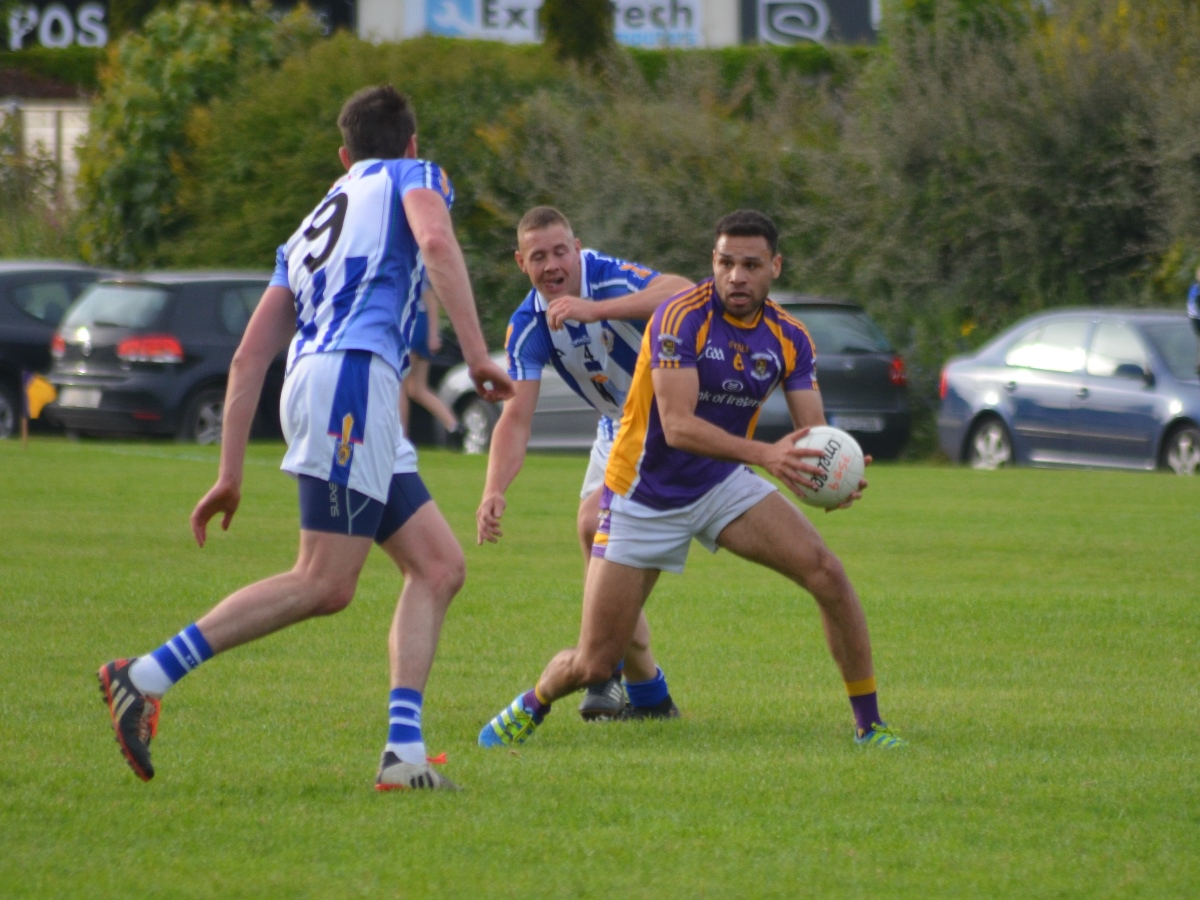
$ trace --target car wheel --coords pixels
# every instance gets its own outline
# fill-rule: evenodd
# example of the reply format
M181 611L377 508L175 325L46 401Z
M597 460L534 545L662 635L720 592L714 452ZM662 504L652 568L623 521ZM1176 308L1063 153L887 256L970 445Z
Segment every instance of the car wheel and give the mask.
M22 408L17 394L7 385L0 385L0 439L8 439L17 428Z
M1200 467L1200 431L1197 427L1188 425L1180 427L1173 431L1165 442L1161 462L1163 468L1173 471L1179 475L1194 475Z
M1008 431L1002 421L996 418L987 418L975 426L968 440L966 461L972 468L988 470L993 470L1013 463L1012 442Z
M224 389L210 388L199 391L188 404L181 421L178 437L181 441L207 445L220 443L225 394Z
M479 398L468 401L459 414L460 426L463 433L463 452L470 454L483 454L489 450L493 429L499 415L497 408L492 404Z

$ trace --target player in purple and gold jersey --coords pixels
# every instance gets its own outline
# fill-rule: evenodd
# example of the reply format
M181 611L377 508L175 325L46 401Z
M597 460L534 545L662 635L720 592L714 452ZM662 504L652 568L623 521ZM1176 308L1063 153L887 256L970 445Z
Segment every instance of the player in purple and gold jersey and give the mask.
M798 494L820 470L807 460L821 452L795 448L796 440L825 419L815 374L815 351L805 328L767 298L772 282L782 271L775 225L761 213L739 210L717 223L712 279L672 298L657 310L644 338L620 429L609 459L577 646L554 656L534 688L519 696L484 727L478 739L483 747L522 744L543 720L554 701L607 674L624 653L643 606L662 571L682 572L692 537L713 551L720 547L779 572L809 592L817 602L829 647L849 694L859 744L893 749L906 744L880 717L869 636L863 608L841 564L808 520L767 481L747 467L759 465ZM782 385L796 431L772 445L751 440L760 405L777 385ZM844 507L861 498L864 481Z

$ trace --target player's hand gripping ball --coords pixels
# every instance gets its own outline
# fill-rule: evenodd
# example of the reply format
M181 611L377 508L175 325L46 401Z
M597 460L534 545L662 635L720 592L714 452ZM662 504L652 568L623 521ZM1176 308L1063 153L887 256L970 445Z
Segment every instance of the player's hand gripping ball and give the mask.
M865 463L862 451L856 440L846 432L830 426L813 426L807 434L796 441L795 447L822 450L822 457L805 457L805 462L820 469L820 474L807 476L816 485L816 489L802 489L801 501L808 505L826 509L833 509L845 502L858 487L865 471Z

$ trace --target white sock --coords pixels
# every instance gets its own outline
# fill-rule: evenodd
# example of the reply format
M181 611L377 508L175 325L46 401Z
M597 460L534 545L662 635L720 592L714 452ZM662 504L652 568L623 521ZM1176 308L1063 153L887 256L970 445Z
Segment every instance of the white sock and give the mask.
M163 668L152 655L147 654L136 659L130 667L130 678L136 688L143 693L158 697L163 696L173 683Z
M388 742L385 749L392 752L404 762L415 765L421 765L427 762L426 748L424 742L417 742L397 744Z

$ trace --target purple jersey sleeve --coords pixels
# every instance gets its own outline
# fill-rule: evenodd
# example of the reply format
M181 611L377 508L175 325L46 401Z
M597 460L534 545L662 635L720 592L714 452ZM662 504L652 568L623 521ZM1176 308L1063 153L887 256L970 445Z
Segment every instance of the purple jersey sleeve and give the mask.
M693 303L668 302L662 305L654 312L649 331L650 363L652 368L695 368L697 364L697 333L701 325L705 322L707 307Z
M785 391L812 390L817 387L814 346L806 330L799 326L783 321L784 341L794 348L793 366L784 374L783 387Z

